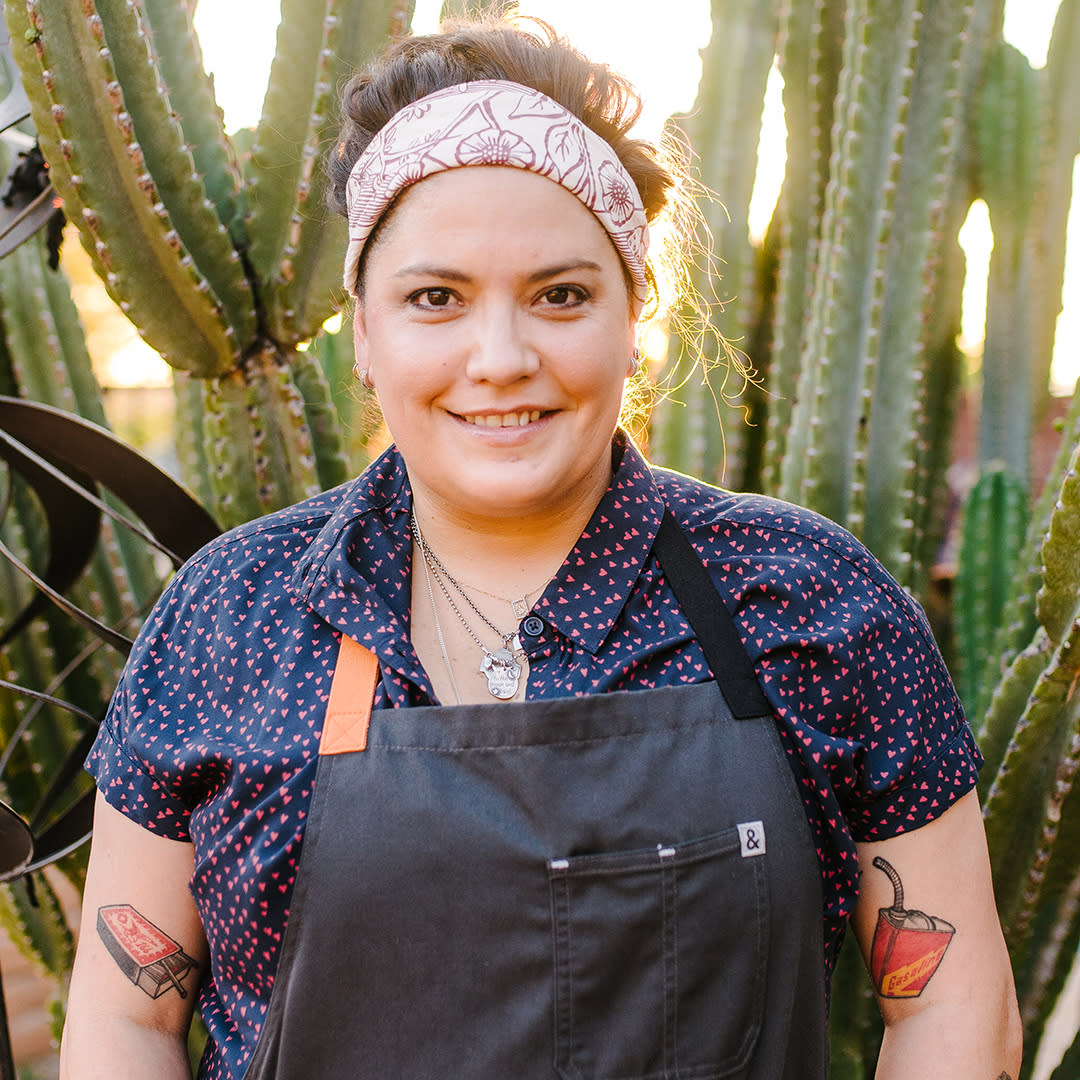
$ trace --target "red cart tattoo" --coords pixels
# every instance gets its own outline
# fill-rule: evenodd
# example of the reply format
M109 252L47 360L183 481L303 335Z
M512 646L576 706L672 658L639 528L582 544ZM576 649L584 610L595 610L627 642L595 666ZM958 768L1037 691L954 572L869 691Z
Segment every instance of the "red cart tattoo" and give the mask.
M176 989L182 998L186 998L188 992L182 985L182 981L190 971L197 967L196 962L183 951L180 945L129 905L102 906L98 911L97 931L106 948L126 976L137 986L154 999L170 989Z
M888 876L894 887L893 907L880 909L871 949L871 973L875 988L881 997L902 998L919 996L937 969L955 932L955 927L943 919L915 910L904 910L903 883L894 868L883 858L875 857L872 864Z

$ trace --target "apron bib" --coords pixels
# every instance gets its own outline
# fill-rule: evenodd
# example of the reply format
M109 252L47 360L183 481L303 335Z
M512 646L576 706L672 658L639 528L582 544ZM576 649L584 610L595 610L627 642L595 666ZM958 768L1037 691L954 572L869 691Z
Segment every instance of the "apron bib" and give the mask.
M654 549L716 676L716 682L516 704L376 710L368 719L377 664L371 654L346 638L338 661L285 938L266 1020L245 1080L674 1080L826 1078L827 1064L820 872L804 811L772 717L731 619L691 546L668 513Z

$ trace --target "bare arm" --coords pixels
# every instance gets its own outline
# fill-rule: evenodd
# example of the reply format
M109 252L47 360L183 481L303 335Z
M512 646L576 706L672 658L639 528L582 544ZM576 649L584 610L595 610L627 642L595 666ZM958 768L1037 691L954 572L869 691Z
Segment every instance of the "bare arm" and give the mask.
M206 942L196 908L187 887L194 861L191 845L155 836L109 806L99 793L96 804L93 841L85 891L79 945L72 976L67 1018L61 1048L60 1080L120 1080L149 1077L190 1080L186 1041L200 979L207 963Z
M989 863L977 797L971 791L932 824L886 841L859 845L860 897L853 921L855 933L870 972L886 1028L877 1070L877 1080L948 1078L952 1080L1010 1080L1020 1073L1020 1024L1010 966L993 900Z

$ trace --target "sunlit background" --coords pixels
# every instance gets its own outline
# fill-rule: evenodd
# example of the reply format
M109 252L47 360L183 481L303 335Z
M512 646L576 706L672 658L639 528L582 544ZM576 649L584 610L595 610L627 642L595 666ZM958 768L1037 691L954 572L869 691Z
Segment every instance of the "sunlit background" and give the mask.
M642 92L646 107L640 123L642 134L655 137L667 116L692 107L700 72L699 50L708 43L711 27L707 0L520 0L519 11L545 19L593 59L603 61L630 77ZM195 18L207 68L212 72L229 131L257 124L275 42L280 0L201 0ZM987 273L992 242L985 204L975 205L960 236L968 261L961 346L975 358L981 353ZM783 174L785 136L779 75L774 69L767 92L756 189L750 209L751 231L762 235L775 204ZM1080 371L1080 275L1080 215L1073 200L1064 296L1073 298L1059 318L1052 378L1056 394L1070 394ZM1005 37L1027 55L1034 66L1043 66L1059 0L1009 0L1006 6ZM123 346L113 348L105 380L113 385L168 381L168 371L131 331ZM413 27L418 34L436 30L443 0L417 0ZM1080 166L1073 187L1080 192Z

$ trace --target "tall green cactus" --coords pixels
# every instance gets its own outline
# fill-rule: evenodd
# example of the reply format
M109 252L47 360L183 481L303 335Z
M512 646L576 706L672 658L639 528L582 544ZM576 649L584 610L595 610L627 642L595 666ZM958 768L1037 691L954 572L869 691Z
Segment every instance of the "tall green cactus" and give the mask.
M650 450L655 460L711 479L739 485L747 483L746 466L750 455L745 444L755 431L743 422L746 405L740 350L745 348L752 326L755 259L750 249L747 210L752 192L761 120L761 104L775 49L778 20L773 7L750 0L712 0L712 40L703 54L703 75L693 111L681 123L700 161L702 183L722 195L723 203L707 202L702 208L713 239L715 258L723 264L722 278L710 279L707 264L697 268L693 283L709 302L710 324L702 339L687 349L680 337L672 337L671 367L664 379L676 389L659 404L652 419ZM704 350L704 372L696 372L698 347ZM725 353L718 332L735 347Z
M1012 578L1011 573L1027 527L1028 513L1028 489L1004 465L985 472L971 490L964 514L956 586L956 626L957 686L969 715L974 715L977 707L980 684L1002 614L1006 606Z
M1065 0L1059 6L1043 75L1045 111L1041 124L1042 133L1038 183L1032 208L1028 242L1031 248L1033 332L1031 372L1036 413L1045 395L1051 363L1057 318L1062 308L1061 282L1064 276L1068 214L1073 194L1073 162L1080 147L1080 67L1075 63L1080 51L1080 6L1071 0Z
M828 178L834 108L841 63L843 4L835 0L793 0L781 7L780 67L784 78L784 104L787 121L787 165L776 212L781 237L767 382L771 397L766 428L762 481L768 491L779 491L782 466L794 407L807 328L811 283L820 247L820 230Z
M1080 937L1075 871L1080 854L1080 792L1077 783L1075 588L1066 568L1080 566L1080 537L1072 532L1073 461L1080 436L1080 397L1067 417L1061 449L1037 506L1029 508L1027 457L1037 386L1045 394L1047 341L1061 288L1063 223L1080 123L1073 62L1080 3L1062 0L1045 75L1001 42L1001 1L788 0L778 4L781 66L788 123L788 166L771 237L779 237L775 299L743 291L723 326L760 346L748 359L765 377L766 417L762 489L817 508L852 528L908 588L923 590L947 521L946 472L962 364L956 345L963 267L955 236L973 197L982 193L990 204L998 245L983 373L983 478L971 496L957 580L956 638L964 657L956 673L987 760L980 783L995 866L995 882L1018 975L1029 1045L1037 1046L1041 1025L1061 990ZM661 415L654 441L676 467L715 476L721 437L702 437L715 411L708 394L697 395L673 440ZM870 1076L865 1015L840 976L833 1009L834 1076ZM744 212L742 191L706 175L737 221ZM745 267L753 257L730 232L721 232L724 259ZM738 321L772 311L772 335L746 334ZM705 138L731 138L727 122L705 115ZM738 419L722 413L728 447L762 432L731 433ZM1049 260L1035 258L1051 234L1058 244ZM1031 290L1036 271L1046 298L1037 301Z
M5 0L5 10L16 60L31 100L33 120L56 187L105 285L147 341L177 369L199 379L200 395L186 382L178 428L186 434L185 473L193 488L210 496L219 520L231 525L346 479L341 430L322 371L303 357L297 347L313 338L344 299L339 283L345 226L324 208L325 177L319 163L336 127L333 102L342 79L409 26L413 0L286 0L262 118L246 154L227 136L191 30L190 5L177 0L103 0L72 5L63 0ZM258 417L258 427L247 431L249 414Z
M972 11L963 3L893 5L871 3L847 6L844 59L835 104L834 146L799 375L778 490L787 497L813 506L854 529L904 582L914 581L917 453L928 432L920 431L921 387L927 378L923 329L934 292L932 284L962 120L960 86L969 61Z
M1024 56L1013 47L1002 43L989 57L978 123L980 190L988 206L994 234L994 246L990 267L983 367L979 461L983 464L1002 462L1020 483L1029 484L1029 459L1032 423L1031 369L1032 365L1032 268L1027 229L1036 192L1043 109L1041 81Z

